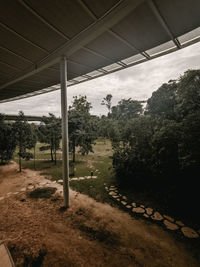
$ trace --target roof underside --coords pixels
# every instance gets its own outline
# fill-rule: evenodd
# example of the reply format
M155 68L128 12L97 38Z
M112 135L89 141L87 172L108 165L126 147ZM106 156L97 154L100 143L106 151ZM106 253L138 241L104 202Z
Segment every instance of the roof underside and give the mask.
M181 48L200 40L200 18L199 14L200 6L200 0L90 0L61 0L57 1L51 0L2 0L0 8L0 101L4 102L51 91L59 88L60 79L59 66L59 60L61 56L66 56L68 64L68 82L69 86L85 81L140 63Z

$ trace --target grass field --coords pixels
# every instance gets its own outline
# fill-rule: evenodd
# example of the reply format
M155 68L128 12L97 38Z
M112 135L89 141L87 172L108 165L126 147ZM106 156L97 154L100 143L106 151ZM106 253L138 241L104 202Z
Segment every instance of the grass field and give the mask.
M109 202L110 204L114 204L113 200L109 197L105 189L104 183L109 185L114 184L115 181L113 172L112 163L112 147L110 141L102 139L98 139L93 147L94 153L90 153L84 156L76 152L76 160L74 170L74 177L90 176L92 170L94 176L97 176L97 179L84 180L76 181L70 181L70 187L75 190L82 193L86 194L92 197L98 201L105 202ZM57 180L62 179L62 170L61 151L58 151L57 158L57 164L55 165L51 160L50 151L40 151L39 147L43 145L43 144L38 143L36 147L36 160L35 164L36 166L36 170L41 171L41 174L47 176L53 180ZM34 161L32 160L26 161L22 159L22 167L27 168L34 169ZM73 170L71 164L70 164L70 176L72 176ZM15 161L18 162L17 153L16 151L15 156ZM71 163L71 155L70 157L70 163ZM39 160L41 159L47 159L45 160Z

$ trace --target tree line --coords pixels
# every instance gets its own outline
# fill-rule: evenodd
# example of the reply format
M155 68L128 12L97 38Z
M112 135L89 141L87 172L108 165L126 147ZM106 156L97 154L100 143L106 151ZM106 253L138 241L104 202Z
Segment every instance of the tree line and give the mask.
M5 163L12 159L14 151L17 149L17 153L19 160L19 168L21 172L22 160L35 159L35 147L37 142L41 142L40 151L50 150L51 160L55 165L57 161L57 151L60 150L61 136L61 119L56 117L53 113L49 113L49 116L43 116L39 125L33 123L29 124L22 111L20 111L17 118L16 122L10 123L6 122L3 114L0 114L0 158L1 164ZM73 102L68 111L69 135L69 148L72 155L72 162L75 163L76 148L79 148L78 152L84 155L93 152L92 146L97 137L97 129L96 118L90 114L91 105L87 100L87 96L74 96ZM30 149L34 149L34 153L30 153Z
M115 172L115 176L121 186L125 186L134 192L143 192L147 194L151 193L171 209L182 210L183 214L187 211L192 216L196 216L195 210L200 199L199 194L198 178L200 169L200 70L187 70L178 80L171 80L158 88L147 101L146 104L130 99L124 99L119 102L117 106L110 107L109 103L108 115L101 119L101 128L102 134L110 138L112 142L114 151L113 156L113 167ZM110 102L112 98L110 96L104 99L104 103Z

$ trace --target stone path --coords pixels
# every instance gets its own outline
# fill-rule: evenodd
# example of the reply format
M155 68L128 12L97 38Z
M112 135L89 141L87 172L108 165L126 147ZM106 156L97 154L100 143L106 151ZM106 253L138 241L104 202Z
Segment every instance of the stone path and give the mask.
M176 220L173 218L167 215L163 215L161 214L157 211L150 207L145 207L144 205L140 205L134 202L130 203L130 201L128 201L127 197L120 194L116 186L112 185L109 187L104 184L105 188L105 189L111 198L119 203L124 206L127 210L133 214L136 214L141 216L152 221L156 221L162 223L164 227L171 231L178 231L183 235L188 238L200 238L200 228L199 230L195 230L189 227L185 226L183 222Z
M76 177L70 178L70 181L75 181L84 180L91 179L95 179L98 177L96 176L86 176L82 177ZM59 179L58 182L60 181Z
M35 159L35 161L50 161L52 160L48 158L44 159L46 158L42 158L38 159ZM63 159L58 158L55 160L59 161ZM32 161L34 161L34 159L29 159Z

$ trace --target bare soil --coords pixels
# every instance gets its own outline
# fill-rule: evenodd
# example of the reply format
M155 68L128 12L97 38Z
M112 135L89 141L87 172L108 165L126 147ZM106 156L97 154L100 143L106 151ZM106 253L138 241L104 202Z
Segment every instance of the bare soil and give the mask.
M85 267L96 266L115 266L125 267L130 266L161 267L163 266L186 267L200 266L183 244L174 239L172 235L165 231L160 226L141 220L132 218L128 214L106 204L98 203L94 200L86 196L71 190L71 204L69 210L63 211L60 208L63 202L62 197L58 195L45 199L37 199L31 198L25 193L21 193L17 195L12 195L0 201L0 240L6 243L10 250L16 266L40 266L57 267L81 266ZM29 184L45 180L45 178L38 173L27 169L20 173L17 171L18 167L15 162L5 166L0 166L0 197L5 195L5 193L18 191Z

